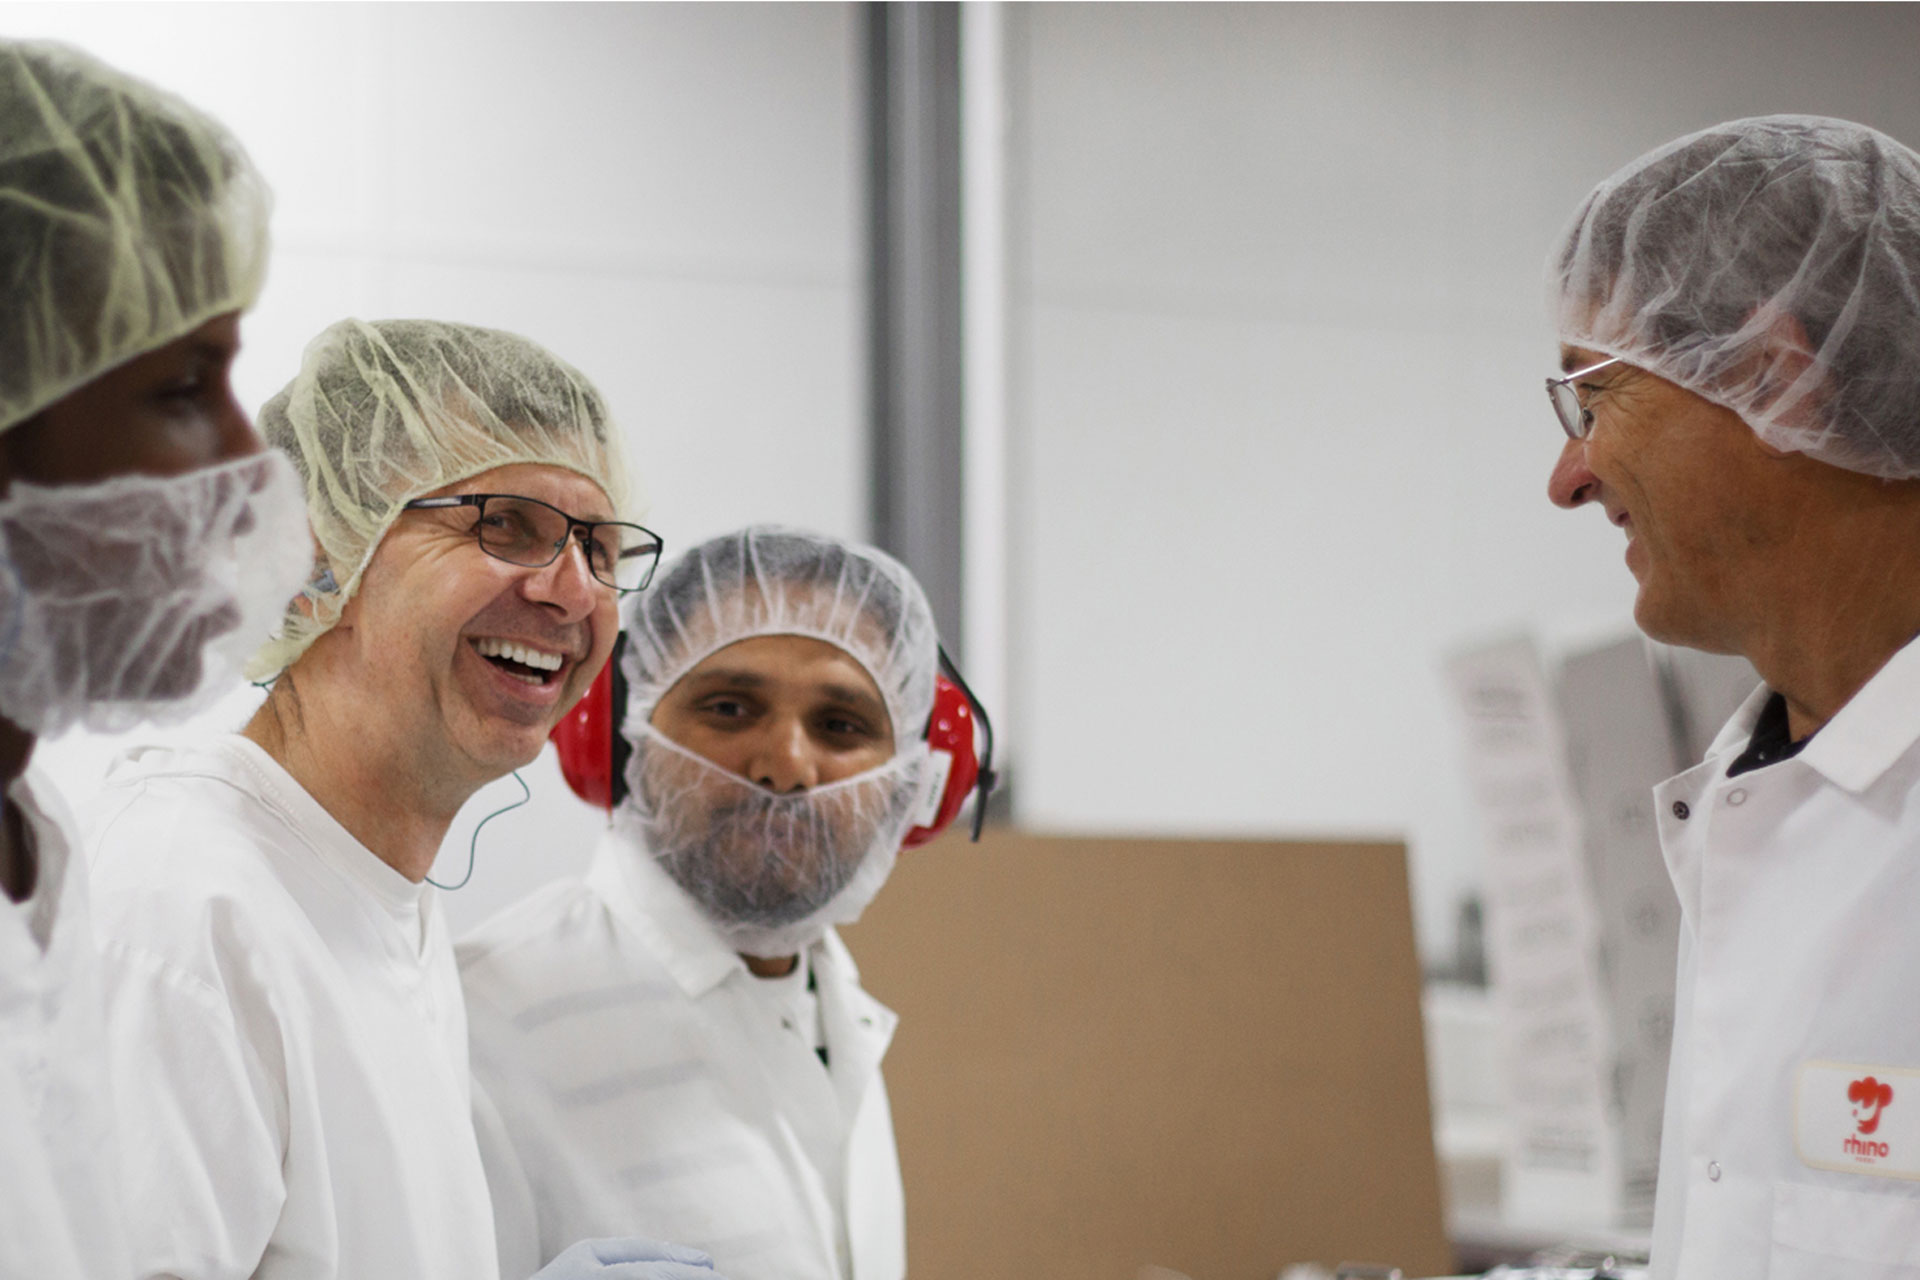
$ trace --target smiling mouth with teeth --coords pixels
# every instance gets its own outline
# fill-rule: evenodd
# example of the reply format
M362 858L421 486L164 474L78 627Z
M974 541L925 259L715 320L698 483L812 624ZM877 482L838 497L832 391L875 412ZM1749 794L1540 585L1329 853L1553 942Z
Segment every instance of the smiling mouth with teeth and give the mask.
M507 640L488 637L471 641L476 652L503 672L524 683L537 686L549 684L556 678L565 661L562 655L549 653Z

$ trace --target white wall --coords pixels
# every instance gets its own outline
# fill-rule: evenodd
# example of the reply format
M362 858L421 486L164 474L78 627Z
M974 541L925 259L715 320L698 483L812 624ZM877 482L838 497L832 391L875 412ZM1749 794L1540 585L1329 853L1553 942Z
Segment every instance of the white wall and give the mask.
M865 481L860 303L858 53L853 13L846 5L2 5L0 33L65 39L186 96L230 123L276 190L275 255L266 294L245 325L246 348L235 376L244 401L255 407L294 374L305 340L339 317L418 315L510 328L543 342L596 380L626 428L656 528L672 550L750 520L785 520L854 536L864 532ZM535 803L487 829L474 882L449 904L458 924L583 861L598 819L566 793L549 752L526 773ZM39 752L80 808L114 744L71 737ZM458 877L477 816L520 794L509 780L482 792L455 828L437 874ZM229 725L244 717L250 700L241 694L210 718Z
M1653 145L1725 118L1784 110L1849 116L1920 145L1920 11L1908 6L1162 5L1015 6L1009 73L1014 83L1017 382L1013 431L1014 699L1009 716L1021 818L1044 829L1406 835L1413 843L1418 915L1429 956L1451 944L1454 903L1478 876L1478 839L1437 666L1451 646L1527 627L1558 643L1630 624L1632 590L1619 537L1595 512L1559 513L1543 497L1547 472L1563 440L1540 387L1557 362L1539 280L1551 239L1592 184Z

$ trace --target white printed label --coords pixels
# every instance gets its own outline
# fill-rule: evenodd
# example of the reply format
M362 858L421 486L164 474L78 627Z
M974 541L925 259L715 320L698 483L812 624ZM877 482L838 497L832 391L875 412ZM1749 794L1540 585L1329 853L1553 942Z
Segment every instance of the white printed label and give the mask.
M930 827L938 816L939 810L953 766L953 756L950 751L935 749L930 751L931 762L927 785L923 792L919 811L915 816L914 825L918 827Z
M1815 1168L1880 1177L1920 1180L1920 1069L1808 1061L1800 1066L1796 1077L1795 1120L1796 1150L1804 1163Z

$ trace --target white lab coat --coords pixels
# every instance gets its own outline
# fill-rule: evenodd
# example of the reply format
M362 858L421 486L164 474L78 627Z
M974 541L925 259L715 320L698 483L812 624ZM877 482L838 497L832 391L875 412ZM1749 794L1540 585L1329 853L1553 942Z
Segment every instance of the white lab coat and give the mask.
M490 1280L497 1275L490 1204L471 1121L464 1010L449 938L434 890L407 880L358 842L260 748L236 734L187 749L136 749L111 770L95 842L93 878L114 1092L122 1120L135 1276L219 1280L256 1276L285 1280Z
M74 824L51 785L30 772L10 785L7 800L18 805L34 847L37 869L33 894L18 905L0 896L0 1276L36 1280L91 1280L128 1275L111 1115L102 1063L103 1036L85 865L73 842Z
M1683 910L1677 1005L1654 1229L1653 1276L1660 1280L1913 1280L1920 1275L1920 1092L1920 641L1903 648L1795 757L1728 779L1725 769L1744 750L1769 690L1759 689L1722 731L1704 762L1655 790L1663 849ZM1853 1082L1870 1076L1893 1090L1890 1104L1861 1111L1846 1097Z
M688 896L645 854L635 831L619 823L603 838L586 879L552 885L481 926L458 947L473 1018L475 1076L499 1105L497 1115L482 1116L483 1148L495 1186L503 1266L545 1259L579 1236L634 1233L670 1239L706 1250L729 1280L900 1280L905 1271L903 1196L890 1114L879 1067L897 1018L862 990L850 954L831 931L809 950L830 1068L818 1057L810 1030L787 1019ZM488 1141L488 1130L503 1120L505 1141Z

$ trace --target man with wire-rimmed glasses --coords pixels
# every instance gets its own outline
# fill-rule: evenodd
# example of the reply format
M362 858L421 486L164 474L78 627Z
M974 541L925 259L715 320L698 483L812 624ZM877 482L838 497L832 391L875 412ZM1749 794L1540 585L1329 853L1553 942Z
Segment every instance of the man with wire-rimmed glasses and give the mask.
M96 850L120 1108L128 1130L137 1274L199 1276L430 1277L489 1280L498 1274L490 1200L472 1123L464 1003L445 919L425 878L454 815L477 789L535 758L553 725L595 677L614 643L617 598L647 583L661 543L633 521L619 432L590 382L534 343L507 333L431 321L342 322L311 343L299 375L261 410L262 434L291 455L304 483L316 551L311 579L253 665L271 691L243 731L184 748L135 753L110 778ZM713 1279L703 1255L637 1240L587 1243L556 1258L548 1280L616 1273L653 1280Z
M1651 1264L1656 1280L1836 1276L1868 1280L1920 1276L1920 937L1912 911L1920 896L1920 395L1920 155L1881 133L1841 120L1780 116L1726 123L1659 148L1601 184L1588 198L1551 262L1563 369L1546 387L1567 437L1548 489L1559 506L1597 505L1624 534L1639 626L1661 641L1749 658L1764 680L1698 764L1655 790L1661 843L1684 914Z

